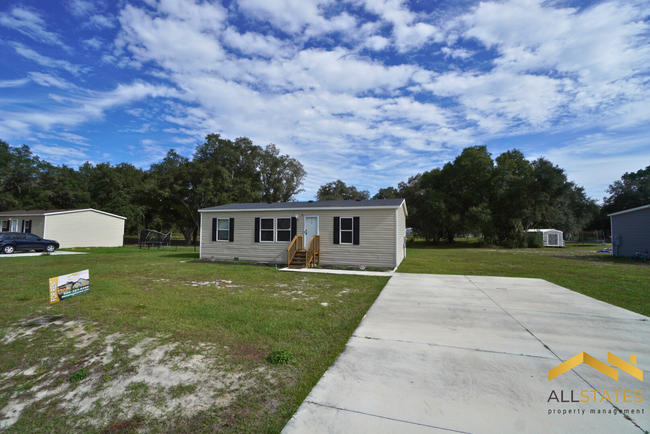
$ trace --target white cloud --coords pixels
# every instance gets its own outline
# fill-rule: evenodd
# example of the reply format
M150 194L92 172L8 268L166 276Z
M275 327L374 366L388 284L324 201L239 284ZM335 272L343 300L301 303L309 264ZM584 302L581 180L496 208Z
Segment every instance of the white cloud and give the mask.
M440 50L445 54L445 57L449 57L463 59L467 59L471 57L474 53L464 48L454 49L448 47L444 47Z
M73 85L67 81L53 76L48 74L35 72L30 72L29 75L30 78L39 85L48 87L52 86L65 89L73 87Z
M392 24L392 39L395 46L400 52L406 52L421 48L426 44L430 42L441 42L443 38L443 34L441 30L433 24L425 22L428 17L412 12L409 8L405 0L356 0L356 3L363 5L368 12L378 15L382 21Z
M225 52L213 33L223 27L221 22L225 17L225 13L220 6L188 4L184 8L179 0L163 0L160 4L161 12L175 12L179 14L166 18L150 16L145 10L127 5L120 15L119 20L122 26L122 32L116 43L118 47L127 47L139 62L155 61L165 68L174 71L215 70L218 61L224 58Z
M13 47L18 54L43 66L54 68L63 69L75 75L78 75L89 70L90 68L76 65L64 60L53 59L42 55L22 44L18 43L12 43Z
M87 0L69 0L67 3L68 8L75 16L80 17L84 17L92 13L96 8L96 6L93 1Z
M95 36L89 39L81 41L86 46L96 50L100 49L103 45L103 44L102 40Z
M78 145L83 146L91 146L87 143L89 139L85 137L73 133L65 132L60 133L52 134L47 134L39 133L35 134L36 137L42 139L46 139L61 140Z
M363 45L368 48L375 51L379 51L383 50L390 45L390 39L378 35L374 35L367 38L366 39Z
M84 150L68 146L52 145L37 144L29 147L32 152L42 158L50 162L57 164L64 164L70 166L79 166L88 160L88 156Z
M22 79L8 80L4 80L0 81L0 88L14 87L18 87L23 85L29 82L30 80L26 78Z
M11 112L5 111L0 111L0 137L12 138L28 136L32 129L48 131L56 127L73 127L88 121L100 119L104 116L105 111L114 107L125 106L132 102L150 98L177 98L183 95L178 90L162 86L156 86L140 82L136 82L129 85L119 85L115 90L107 92L100 92L84 91L89 96L81 97L76 95L72 96L53 94L48 95L56 104L39 103L43 111L32 111L16 110ZM60 136L67 140L71 136Z
M113 17L96 14L89 17L86 26L93 27L101 29L104 28L112 28L116 27L115 19Z
M264 57L284 57L289 55L290 51L289 45L271 35L264 35L253 32L246 32L242 34L233 27L228 27L223 34L223 39L225 44L247 55L258 55Z
M356 24L356 19L346 14L341 14L333 17L329 20L323 17L323 9L333 4L333 0L279 0L275 1L259 0L240 0L238 4L240 9L250 15L262 21L268 21L278 29L291 34L298 34L305 32L312 36L335 31L343 31L353 29Z
M546 93L551 101L546 101L543 95L533 93L539 88L531 88L531 98L549 108L553 105L557 106L556 116L575 115L579 113L607 110L607 115L594 117L593 121L599 123L608 118L619 104L630 104L633 108L636 102L647 101L650 91L647 81L639 77L650 72L650 47L648 35L650 27L645 20L650 14L641 4L614 2L599 3L583 10L553 7L539 0L512 0L502 3L482 3L470 14L463 17L462 21L466 29L464 36L474 38L487 46L496 49L499 54L494 63L496 72L521 76L543 76L563 79L562 97L566 106L559 104L558 92ZM645 109L645 115L637 117L639 123L647 122L649 114ZM622 117L614 121L629 125L630 117Z
M0 25L13 29L29 37L33 40L53 45L58 45L67 49L67 46L61 41L59 36L55 33L45 30L46 25L46 21L42 18L40 14L32 10L19 7L13 7L9 13L5 12L0 12Z

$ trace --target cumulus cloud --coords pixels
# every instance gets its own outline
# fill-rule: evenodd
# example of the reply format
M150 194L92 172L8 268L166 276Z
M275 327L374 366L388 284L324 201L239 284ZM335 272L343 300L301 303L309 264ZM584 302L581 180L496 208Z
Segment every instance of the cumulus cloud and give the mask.
M127 126L114 130L152 134L167 133L167 140L143 141L131 146L146 156L140 161L146 165L173 144L182 144L188 151L208 133L217 132L231 139L246 134L258 144L273 142L304 163L310 175L306 185L308 189L341 177L362 188L374 189L444 163L463 147L531 134L577 134L597 128L601 134L622 135L649 125L650 49L647 2L608 1L581 8L566 7L564 3L529 0L484 1L467 8L464 3L446 11L444 21L439 14L417 11L406 0L282 0L276 2L249 0L227 3L192 0L148 0L138 3L120 3L113 17L92 0L70 0L67 7L98 34L79 42L84 56L100 55L105 62L101 69L80 61L70 62L24 44L10 43L18 55L49 70L23 73L25 78L0 82L0 87L39 86L49 91L44 111L6 110L0 116L0 134L67 128L104 117L115 109L134 115ZM43 16L18 7L23 23L10 28L42 41L59 36L47 30ZM582 146L574 140L553 148L559 163L569 149L588 162L590 140L597 149L609 143L590 133ZM113 91L104 91L105 84L88 86L83 82L95 75L101 77L105 66ZM0 25L12 17L16 8L0 15ZM73 73L67 82L56 74ZM115 38L110 37L112 25L118 27Z

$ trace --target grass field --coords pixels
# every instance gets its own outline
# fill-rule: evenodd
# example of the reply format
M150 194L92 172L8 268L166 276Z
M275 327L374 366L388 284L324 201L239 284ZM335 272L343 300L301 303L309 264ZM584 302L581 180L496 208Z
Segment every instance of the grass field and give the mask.
M406 260L399 267L398 272L414 273L451 274L541 278L583 294L650 317L650 264L640 263L631 263L628 258L615 258L610 254L595 252L601 249L602 245L573 246L565 248L515 249L491 248L476 248L472 243L460 242L450 245L434 246L425 244L422 240L409 243Z
M0 258L0 427L11 433L208 433L219 432L278 433L323 373L335 359L387 281L384 277L323 275L279 272L269 267L190 262L199 256L190 248L177 247L146 250L128 247L109 249L76 249L89 255ZM593 297L650 316L650 264L631 264L627 258L615 259L608 254L594 253L600 246L514 250L476 247L467 243L432 247L416 241L409 244L408 256L397 271L412 273L483 275L541 278ZM91 292L76 298L81 304L67 308L63 317L61 303L49 306L47 278L89 268Z
M128 247L111 249L88 249L89 255L0 258L0 427L11 423L10 433L130 432L138 428L142 432L188 433L205 432L279 432L327 367L331 365L386 282L388 278L285 273L270 267L192 263L198 256L191 248L141 250ZM71 300L82 302L62 312L61 302L50 306L47 291L48 278L89 268L91 292Z

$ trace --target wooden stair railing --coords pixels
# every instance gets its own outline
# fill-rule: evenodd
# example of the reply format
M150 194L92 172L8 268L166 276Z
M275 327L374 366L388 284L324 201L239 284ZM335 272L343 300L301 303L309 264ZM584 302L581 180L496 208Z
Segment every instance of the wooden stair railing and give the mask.
M287 265L291 265L295 257L297 252L303 251L304 247L303 240L303 235L296 235L292 241L287 249Z
M306 250L305 264L308 267L315 265L320 265L320 235L314 235L310 241Z

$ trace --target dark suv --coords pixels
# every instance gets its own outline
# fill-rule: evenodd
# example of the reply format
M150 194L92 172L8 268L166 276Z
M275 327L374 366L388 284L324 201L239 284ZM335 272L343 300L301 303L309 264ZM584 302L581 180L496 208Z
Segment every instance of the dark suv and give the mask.
M59 248L59 243L55 241L44 239L36 235L28 233L10 232L2 232L0 235L0 252L7 254L11 254L16 251L29 250L52 252Z

